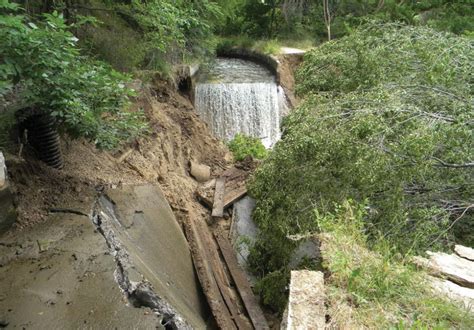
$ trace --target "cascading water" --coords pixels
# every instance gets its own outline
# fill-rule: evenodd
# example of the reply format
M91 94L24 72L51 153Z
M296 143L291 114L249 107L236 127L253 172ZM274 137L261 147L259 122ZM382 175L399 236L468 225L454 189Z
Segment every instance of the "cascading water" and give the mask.
M277 86L274 75L267 69L255 63L240 59L218 58L213 66L206 72L200 74L196 87L195 96L195 107L201 116L208 124L216 136L227 141L232 139L238 133L260 138L265 147L270 148L280 137L280 117L284 110L284 91Z

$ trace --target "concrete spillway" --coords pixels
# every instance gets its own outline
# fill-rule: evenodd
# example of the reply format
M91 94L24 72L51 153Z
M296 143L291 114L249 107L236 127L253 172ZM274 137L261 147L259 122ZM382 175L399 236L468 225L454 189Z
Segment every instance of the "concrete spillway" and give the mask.
M284 105L284 91L276 84L274 75L267 69L255 63L239 59L226 59L217 59L216 63L206 71L200 74L196 87L195 96L195 108L217 137L227 141L232 139L238 133L260 138L267 149L280 139L280 120Z

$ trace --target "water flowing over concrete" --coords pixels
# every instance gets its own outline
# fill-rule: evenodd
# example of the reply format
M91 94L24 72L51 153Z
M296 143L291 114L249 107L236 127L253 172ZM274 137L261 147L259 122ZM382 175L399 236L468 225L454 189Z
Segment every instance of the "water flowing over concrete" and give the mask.
M267 69L253 62L237 59L222 58L217 60L215 64L206 71L200 74L196 87L195 100L195 108L217 137L227 141L231 139L238 133L260 138L267 149L280 139L280 119L285 110L285 96L283 90L277 86L274 75Z

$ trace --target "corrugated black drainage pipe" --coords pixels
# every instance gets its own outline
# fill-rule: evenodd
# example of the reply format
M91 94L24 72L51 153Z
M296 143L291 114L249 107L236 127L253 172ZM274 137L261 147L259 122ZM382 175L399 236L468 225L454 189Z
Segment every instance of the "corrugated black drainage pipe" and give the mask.
M60 141L54 118L47 114L32 114L23 119L21 124L22 128L27 130L27 138L28 142L33 148L36 151L38 158L53 168L60 169L63 167L63 159L60 147Z

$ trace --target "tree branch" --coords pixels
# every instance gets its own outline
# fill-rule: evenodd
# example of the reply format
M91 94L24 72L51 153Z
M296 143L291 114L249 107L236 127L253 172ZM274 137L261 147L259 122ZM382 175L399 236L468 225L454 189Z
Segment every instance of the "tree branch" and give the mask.
M459 168L463 168L474 167L474 162L467 163L461 164L457 164L447 163L440 159L436 157L433 157L431 158L435 160L440 163L439 164L434 166L441 167Z

